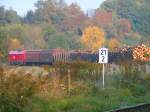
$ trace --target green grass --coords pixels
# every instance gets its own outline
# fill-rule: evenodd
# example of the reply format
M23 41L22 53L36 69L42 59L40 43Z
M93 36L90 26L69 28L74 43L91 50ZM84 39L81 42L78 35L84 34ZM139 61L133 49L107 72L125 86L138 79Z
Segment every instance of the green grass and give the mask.
M27 111L38 112L103 112L114 109L121 108L127 106L135 105L141 103L149 102L150 100L150 95L148 94L144 95L146 96L142 96L136 97L132 96L132 93L130 89L118 89L120 90L114 89L104 89L106 90L101 90L99 94L92 96L94 95L89 95L85 96L81 95L77 96L73 96L60 99L47 99L36 97L33 98L31 103L30 106L26 107L28 108Z

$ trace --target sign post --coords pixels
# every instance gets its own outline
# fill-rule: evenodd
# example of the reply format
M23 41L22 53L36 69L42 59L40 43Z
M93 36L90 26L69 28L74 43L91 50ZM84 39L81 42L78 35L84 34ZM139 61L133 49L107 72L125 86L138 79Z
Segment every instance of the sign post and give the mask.
M103 64L102 69L102 78L103 76L102 80L103 78L103 84L102 82L103 86L103 90L105 87L105 64L108 63L108 48L100 48L99 51L99 63Z

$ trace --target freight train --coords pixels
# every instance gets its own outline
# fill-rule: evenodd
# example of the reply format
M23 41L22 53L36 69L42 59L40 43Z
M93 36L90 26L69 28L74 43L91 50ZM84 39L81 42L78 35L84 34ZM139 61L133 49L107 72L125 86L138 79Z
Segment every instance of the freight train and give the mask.
M98 62L99 55L98 52L85 51L77 50L79 51L75 50L66 51L62 49L56 48L58 49L44 50L26 50L10 51L8 55L8 59L10 64L13 65L46 65L52 65L59 62L65 62L63 63L80 60L81 61L86 61L95 63ZM128 62L140 62L140 63L150 62L150 47L146 47L144 44L132 47L130 47L118 48L112 52L113 51L109 51L108 56L108 62L111 63L116 63L125 61Z
M8 60L10 65L52 65L58 62L68 62L80 60L81 61L86 61L95 63L98 62L99 55L98 52L94 53L90 51L75 51L77 50L66 51L62 49L53 49L49 50L26 50L10 51L8 55ZM121 49L116 52L110 52L109 50L108 57L108 62L111 63L117 62L125 60L129 60L127 61L133 60L133 56L132 55L133 50L132 48L128 48L125 50Z
M8 60L10 65L52 65L58 62L68 62L78 60L86 61L95 62L98 60L98 55L95 53L84 52L76 51L67 51L60 49L53 49L49 50L28 50L14 51L10 51L8 55Z

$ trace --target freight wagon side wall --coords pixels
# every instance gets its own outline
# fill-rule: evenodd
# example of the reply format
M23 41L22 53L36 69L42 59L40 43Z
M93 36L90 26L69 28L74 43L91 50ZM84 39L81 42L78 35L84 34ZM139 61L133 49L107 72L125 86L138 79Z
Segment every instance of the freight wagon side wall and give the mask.
M40 65L45 64L52 65L53 61L53 58L51 50L38 50L36 51L26 51L26 65Z
M52 51L41 51L39 55L39 64L45 64L52 65L53 61Z
M118 50L120 51L110 52L108 53L108 57L109 63L114 63L123 62L127 61L125 62L133 62L134 61L133 56L133 48L127 48L129 49Z
M38 64L39 60L39 51L26 51L26 65Z
M87 53L77 52L74 52L70 53L70 60L73 61L85 61L94 62L98 62L98 56L99 56L97 52L97 54L95 53L91 54L93 53Z

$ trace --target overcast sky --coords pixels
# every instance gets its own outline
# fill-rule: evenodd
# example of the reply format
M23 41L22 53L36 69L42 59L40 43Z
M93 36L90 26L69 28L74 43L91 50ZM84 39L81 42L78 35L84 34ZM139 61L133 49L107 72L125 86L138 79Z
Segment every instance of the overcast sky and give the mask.
M2 5L6 7L7 9L11 8L17 11L19 15L23 15L21 16L25 15L27 11L31 9L35 9L34 4L35 2L36 4L37 0L0 0L0 5ZM99 7L99 5L105 0L65 0L67 4L69 4L73 2L77 2L80 6L82 9L83 10L85 11L89 9L95 9L95 8Z

